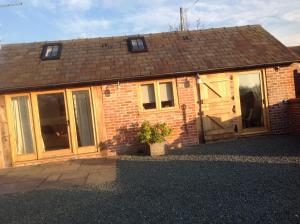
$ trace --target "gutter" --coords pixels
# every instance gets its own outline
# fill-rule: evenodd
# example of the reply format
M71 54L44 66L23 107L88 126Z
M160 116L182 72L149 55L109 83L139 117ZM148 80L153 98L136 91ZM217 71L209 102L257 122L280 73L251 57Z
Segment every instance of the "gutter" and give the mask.
M8 88L4 89L0 89L0 94L7 93L20 92L33 91L50 89L61 88L74 87L92 85L96 85L103 84L101 85L110 84L116 82L132 82L137 81L157 79L164 78L177 77L189 75L206 74L226 72L240 70L244 70L258 68L264 68L268 67L286 65L294 63L300 62L300 59L295 61L289 61L273 63L262 64L258 64L246 66L228 67L212 69L203 69L193 71L189 71L170 73L157 74L145 76L128 77L120 78L109 79L100 81L100 80L87 81L73 82L54 84L40 85L36 85L24 87Z

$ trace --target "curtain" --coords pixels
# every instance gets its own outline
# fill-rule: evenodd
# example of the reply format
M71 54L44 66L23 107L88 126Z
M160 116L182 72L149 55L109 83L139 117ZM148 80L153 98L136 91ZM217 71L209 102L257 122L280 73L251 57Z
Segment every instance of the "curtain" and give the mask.
M77 132L78 147L86 146L89 146L94 145L94 138L93 127L91 109L89 93L88 91L75 91L77 92L73 92L73 100L75 116Z
M30 121L28 102L28 97L26 96L22 96L18 97L13 97L12 99L12 103L13 115L14 119L13 123L16 141L17 150L17 154L20 155L29 154L34 152L34 148L32 132L32 127Z
M170 82L166 83L161 83L159 84L160 88L160 95L161 101L173 101L174 97L173 94L173 90L172 83Z
M142 85L141 87L142 89L142 93L143 103L155 103L155 97L154 84L146 84L148 85Z

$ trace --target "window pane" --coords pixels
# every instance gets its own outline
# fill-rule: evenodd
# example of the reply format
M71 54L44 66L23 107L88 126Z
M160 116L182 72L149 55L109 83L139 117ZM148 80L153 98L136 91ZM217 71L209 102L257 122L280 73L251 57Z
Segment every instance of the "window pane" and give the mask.
M53 46L48 46L46 50L45 57L51 57L53 48Z
M34 153L33 132L33 131L30 120L29 107L29 98L26 96L21 96L17 97L13 97L12 100L12 108L14 120L13 119L13 124L15 136L17 152L18 155L22 155Z
M155 109L156 107L156 102L155 95L154 84L144 84L146 85L142 85L141 88L142 102L144 110L145 109Z
M58 54L59 46L53 46L52 50L51 57L56 57Z
M77 138L79 147L86 146L91 146L95 144L94 141L93 124L92 120L91 107L90 102L89 91L75 91L77 92L73 92L73 96L74 110L76 122Z
M137 39L137 43L138 47L140 50L143 49L144 49L144 45L142 39Z
M160 90L161 107L164 108L169 107L173 107L175 106L174 102L173 87L172 82L169 82L165 83L161 83L159 84Z
M132 47L134 50L138 49L138 45L137 40L133 39L135 40L131 40L132 46Z
M37 97L38 101L38 105L40 121L41 131L44 148L47 151L52 150L69 149L68 124L66 115L64 95L63 93L55 93L53 94L42 94Z
M264 127L264 123L262 101L261 82L259 74L248 74L244 75L240 75L239 78L239 88L241 108L243 128L260 127Z

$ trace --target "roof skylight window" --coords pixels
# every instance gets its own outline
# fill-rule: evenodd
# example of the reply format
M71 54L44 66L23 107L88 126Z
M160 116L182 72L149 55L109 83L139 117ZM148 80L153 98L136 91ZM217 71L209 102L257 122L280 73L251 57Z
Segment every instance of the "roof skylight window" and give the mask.
M128 46L128 50L131 52L146 52L147 50L146 42L145 41L144 37L131 37L127 39Z
M52 44L45 44L42 51L41 58L43 60L52 60L59 59L60 57L62 48L62 44L60 43L54 43Z

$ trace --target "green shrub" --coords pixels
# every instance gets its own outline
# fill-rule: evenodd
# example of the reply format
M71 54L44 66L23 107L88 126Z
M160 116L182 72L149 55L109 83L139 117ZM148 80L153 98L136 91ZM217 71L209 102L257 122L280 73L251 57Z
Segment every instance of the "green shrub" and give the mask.
M140 129L138 133L138 138L139 142L144 143L151 144L156 143L160 143L165 141L165 137L169 136L172 132L172 128L168 127L166 123L159 123L152 125L148 121L144 121L142 124Z

